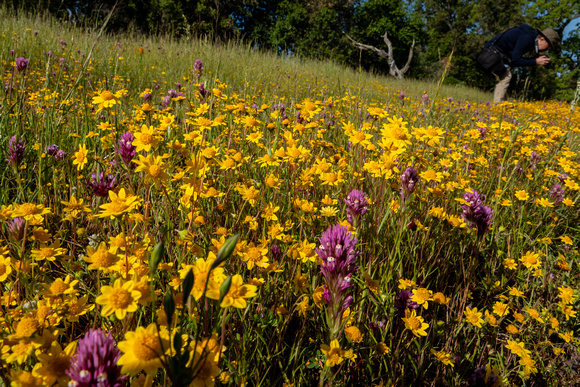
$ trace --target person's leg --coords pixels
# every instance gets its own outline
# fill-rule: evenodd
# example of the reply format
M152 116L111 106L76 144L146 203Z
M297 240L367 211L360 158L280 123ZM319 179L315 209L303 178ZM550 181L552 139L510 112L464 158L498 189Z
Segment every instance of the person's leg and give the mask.
M511 70L507 69L505 73L499 78L499 82L496 84L494 92L494 102L499 103L505 101L505 97L507 93L510 83L512 76Z

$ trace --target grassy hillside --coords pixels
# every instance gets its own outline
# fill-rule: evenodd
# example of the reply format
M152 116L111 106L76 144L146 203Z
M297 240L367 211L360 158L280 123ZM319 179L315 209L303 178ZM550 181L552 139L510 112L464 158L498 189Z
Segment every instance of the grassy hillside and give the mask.
M0 96L0 385L95 385L105 379L112 385L234 386L533 385L578 385L579 270L580 112L558 102L489 104L485 95L469 89L454 89L410 81L398 82L342 69L331 64L276 58L235 43L216 47L203 40L173 41L156 38L98 36L98 31L79 31L49 19L10 18L3 13L0 52L3 69Z

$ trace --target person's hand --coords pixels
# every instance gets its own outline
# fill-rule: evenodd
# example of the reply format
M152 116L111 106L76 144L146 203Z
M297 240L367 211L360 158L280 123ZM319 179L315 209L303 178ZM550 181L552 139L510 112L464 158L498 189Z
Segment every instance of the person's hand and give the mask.
M550 58L547 56L544 55L537 58L536 59L536 64L540 66L545 66L549 64L550 62Z

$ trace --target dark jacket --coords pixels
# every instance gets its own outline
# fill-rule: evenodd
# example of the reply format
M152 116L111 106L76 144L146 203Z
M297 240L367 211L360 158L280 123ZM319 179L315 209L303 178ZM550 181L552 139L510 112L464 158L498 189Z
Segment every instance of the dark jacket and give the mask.
M518 67L533 66L537 64L535 58L529 59L523 58L523 55L527 53L532 53L536 54L536 40L539 34L538 30L526 24L522 24L521 26L512 28L506 31L502 34L496 36L486 43L485 47L489 47L492 43L510 59L510 67Z

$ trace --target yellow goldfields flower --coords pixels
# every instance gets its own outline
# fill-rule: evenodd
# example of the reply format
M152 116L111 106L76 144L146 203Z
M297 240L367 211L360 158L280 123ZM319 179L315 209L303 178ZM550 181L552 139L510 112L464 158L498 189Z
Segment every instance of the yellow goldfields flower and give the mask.
M539 253L535 253L531 251L527 251L526 254L519 259L520 261L526 268L531 269L538 269L542 262L541 263L540 255Z
M52 386L56 381L62 386L69 378L66 372L70 366L70 360L76 350L76 342L71 343L63 350L59 343L55 342L51 346L48 353L42 353L37 355L39 361L41 366L32 373L43 378L44 385Z
M509 349L512 353L520 357L530 356L531 352L525 348L525 343L517 341L515 341L507 340L507 344L505 347Z
M132 145L136 147L135 151L139 152L142 150L149 152L158 145L159 141L158 134L157 130L152 126L142 125L141 130L138 132L134 133L134 138Z
M223 308L231 306L238 308L245 308L247 305L246 299L255 296L257 288L255 285L243 284L243 280L241 275L237 274L232 277L231 286L228 292L225 296L220 306Z
M89 270L100 270L107 271L111 267L115 265L119 259L116 253L116 247L108 248L105 242L101 242L96 250L90 246L87 246L88 257L83 257L84 260L90 263L88 267Z
M77 165L77 170L79 171L83 170L85 165L88 161L88 150L87 150L85 145L84 144L79 147L79 148L72 158L73 158L73 165Z
M121 90L114 94L110 91L104 90L98 96L93 97L92 104L98 104L98 108L97 111L101 111L104 108L109 108L113 106L118 103L119 99L122 95Z
M123 215L123 214L131 211L137 207L141 201L139 197L131 194L127 195L124 188L120 188L118 195L112 190L109 191L109 197L112 202L101 205L100 207L103 211L96 216L99 217L109 217L113 219L117 216Z
M134 282L132 281L123 282L121 279L117 279L112 287L110 286L106 286L102 287L101 292L102 294L96 298L96 303L104 306L101 312L102 317L106 317L114 313L117 318L121 320L126 316L128 312L135 312L138 308L137 300L142 296L139 291L134 290Z
M87 205L83 204L84 199L77 199L72 195L68 202L66 201L60 201L65 207L62 211L67 212L74 218L76 218L78 214L83 212L87 213L92 212Z
M422 306L426 309L428 309L428 301L433 301L433 300L432 296L433 292L423 287L413 290L413 294L410 300Z
M12 271L11 261L10 258L7 258L2 255L0 255L0 283L6 280L11 273Z
M523 201L529 199L529 194L524 190L518 190L517 192L516 190L515 196L518 200Z
M26 203L21 204L16 204L14 209L12 212L12 218L21 217L28 221L33 222L33 224L40 224L43 220L43 216L51 213L50 208L45 208L42 204Z
M441 362L445 365L449 365L454 368L454 363L453 356L444 352L431 349L431 353Z
M429 328L429 324L424 322L423 318L421 316L417 316L415 310L410 311L409 309L405 309L405 317L401 319L405 322L405 327L411 331L413 335L418 337L423 336L427 336L425 329Z
M123 354L116 363L122 367L121 372L135 375L143 370L148 374L153 375L162 366L163 354L169 350L169 343L167 331L159 332L156 325L153 323L146 328L140 326L134 331L126 332L124 341L118 343L118 347Z
M60 241L57 240L49 246L42 246L38 249L33 249L31 252L31 256L37 261L45 260L50 261L55 261L57 257L61 256L67 253L66 249L60 247Z
M344 359L345 352L341 349L338 340L331 340L330 346L325 344L320 347L326 358L325 366L332 367L341 363Z
M473 308L467 307L464 312L465 317L468 322L479 328L481 328L484 321L482 317L483 313L478 311L477 307Z
M145 172L145 182L152 181L154 182L156 188L158 189L169 180L170 177L165 171L166 168L163 162L163 158L160 156L155 156L151 154L146 157L139 155L139 160L136 162L137 166L134 172Z
M359 343L362 341L364 335L361 332L359 328L353 325L352 326L348 326L344 331L345 334L348 339L354 342Z

